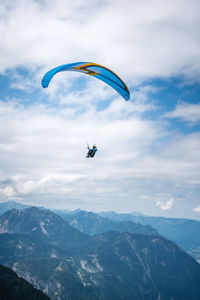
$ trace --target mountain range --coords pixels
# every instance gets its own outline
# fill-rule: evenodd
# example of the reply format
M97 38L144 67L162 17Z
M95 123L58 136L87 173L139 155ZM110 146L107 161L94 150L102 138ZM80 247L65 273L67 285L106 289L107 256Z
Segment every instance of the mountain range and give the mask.
M7 212L0 216L0 263L11 268L20 276L44 292L52 299L74 300L83 299L101 299L110 300L114 299L163 300L200 300L200 265L191 257L174 243L162 237L155 231L143 233L119 232L113 230L91 236L77 230L57 215L49 210L31 207L20 211L15 209Z
M120 232L142 233L159 234L167 239L173 241L181 247L198 261L200 262L200 221L188 219L178 218L152 217L153 216L142 215L141 213L135 212L127 214L121 214L114 212L107 212L97 213L89 212L78 209L73 211L52 209L53 212L60 216L72 226L84 233L89 235L93 235L111 230L116 230ZM0 215L5 212L13 208L22 210L31 206L10 201L8 202L0 203Z
M200 262L200 221L188 219L180 218L153 217L144 215L124 214L119 214L115 212L106 212L98 214L102 217L104 217L114 221L120 222L125 221L130 221L144 225L148 225L152 227L158 231L160 235L166 238L175 242L176 243L191 255L198 261Z
M141 224L130 221L117 221L102 217L92 212L80 211L68 214L60 214L60 216L72 226L82 232L91 236L109 231L127 232L134 233L138 233L148 235L159 235L157 231L157 230L148 225L141 225Z

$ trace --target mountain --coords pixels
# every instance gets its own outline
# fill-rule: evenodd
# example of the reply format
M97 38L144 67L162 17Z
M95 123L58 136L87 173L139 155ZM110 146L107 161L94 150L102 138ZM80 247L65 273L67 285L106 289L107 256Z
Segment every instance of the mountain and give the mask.
M0 237L0 263L10 267L19 275L44 292L52 299L81 300L117 300L121 299L128 300L132 299L145 300L184 300L200 300L200 265L175 244L157 235L148 235L111 231L90 237L73 228L53 212L32 207L21 212L14 210L6 213L0 217L2 233Z
M77 244L79 245L87 241L89 237L72 227L60 217L48 210L31 207L22 211L14 210L16 209L7 212L0 217L0 253L2 253L2 258L0 259L0 263L4 264L11 260L28 257L32 259L39 258L65 257L66 254L70 255L75 250L71 245Z
M85 249L78 261L76 267L81 274L82 280L85 280L85 284L95 285L99 287L99 293L107 299L188 299L200 299L200 289L199 285L200 279L200 265L172 242L157 236L148 236L137 234L112 232L108 232L94 237L90 242L89 247Z
M45 209L40 209L36 207L31 207L20 211L15 209L7 212L0 216L0 233L28 234L31 236L40 236L42 235L49 239L57 238L57 239L66 241L69 243L75 242L76 240L81 241L87 239L86 235L75 229L54 213L49 210Z
M23 210L25 208L31 207L30 206L22 204L12 201L8 201L6 202L0 203L0 215L6 212L7 211L14 209Z
M22 211L12 210L7 212L0 217L0 263L12 268L21 277L27 280L37 288L49 294L50 298L59 299L60 294L62 299L76 299L80 294L84 295L86 289L68 264L67 260L71 255L76 253L79 248L88 240L88 236L75 229L54 213L48 210L31 207Z
M33 205L27 205L23 204L13 201L6 201L8 202L4 202L0 203L0 215L8 211L13 209L22 210L26 208L28 208L32 206ZM61 215L72 214L82 211L80 209L72 210L65 209L61 210L57 209L50 209L50 210L58 215L63 214ZM45 208L41 206L37 206L38 208L43 209Z
M119 214L113 211L96 214L78 209L73 211L67 210L50 210L59 215L70 224L84 233L91 235L105 232L109 230L126 231L134 233L139 233L139 224L145 226L151 226L148 228L144 227L146 234L150 233L153 229L162 236L175 242L176 243L191 255L198 261L200 262L200 222L196 220L174 218L154 217L143 215L137 212L135 212L128 214ZM0 214L13 208L19 208L21 210L28 207L25 205L11 201L9 202L0 203ZM129 223L132 222L138 225L138 230L134 227ZM121 223L119 227L115 222L127 222L126 224Z
M200 262L200 234L199 236L200 228L200 221L195 220L176 218L153 217L147 216L136 216L132 214L119 214L115 212L106 212L98 214L111 220L120 222L125 221L130 221L142 224L143 225L149 225L156 229L159 233L159 234L168 239L172 240L185 250L191 255L198 261Z
M77 211L79 212L64 215L60 214L60 216L72 226L77 229L86 234L90 235L90 236L109 231L127 232L134 233L138 233L148 235L158 235L158 232L150 226L149 225L145 226L140 224L137 224L131 221L125 221L121 222L110 220L110 219L99 216L96 214L91 212L81 211Z
M18 277L16 273L10 269L6 267L0 265L0 299L3 300L20 300L24 299L29 300L36 300L34 299L41 300L50 300L50 298L42 292L36 289L29 283L23 279Z

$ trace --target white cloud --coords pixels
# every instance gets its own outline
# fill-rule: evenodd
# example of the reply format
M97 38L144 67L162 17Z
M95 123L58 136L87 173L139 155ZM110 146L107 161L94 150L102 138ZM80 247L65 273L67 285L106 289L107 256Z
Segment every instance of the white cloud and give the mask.
M0 187L0 194L1 194L9 198L10 197L14 196L15 194L15 192L12 186L7 186L2 189Z
M25 106L16 102L0 102L0 123L5 124L0 133L0 162L2 173L0 177L0 190L2 197L24 199L28 199L34 203L41 201L44 205L77 208L101 210L106 209L127 210L131 211L135 209L144 211L147 207L151 210L156 193L163 191L162 199L168 197L168 189L173 194L184 194L184 198L191 198L189 194L192 190L194 199L198 198L196 188L199 184L200 172L200 163L198 159L200 155L200 142L199 133L183 135L172 134L163 128L162 120L144 120L142 116L144 112L151 111L154 107L145 102L140 102L144 109L138 109L139 101L144 93L141 89L141 96L138 92L135 102L126 102L117 97L104 111L97 111L92 103L87 107L87 111L77 114L77 107L70 106L62 107L53 110L47 106L36 104ZM94 159L86 159L86 142L98 144L98 151ZM164 208L169 206L170 202L159 204ZM148 195L148 199L142 196L140 195Z
M8 0L0 3L0 32L1 36L0 57L0 70L12 81L11 88L26 92L21 99L17 98L12 100L6 95L6 102L0 102L0 163L1 167L0 182L1 200L8 198L24 199L33 203L40 202L67 208L102 209L152 210L155 200L164 211L172 204L172 199L164 203L159 199L169 199L172 194L175 200L183 197L187 200L192 198L194 203L199 197L198 186L200 182L200 136L198 132L183 134L169 131L165 119L151 119L150 113L156 113L157 106L153 99L156 88L148 85L138 88L140 82L153 77L186 76L199 81L200 69L200 58L199 19L200 1L189 0L114 1L95 1L89 0L59 1ZM47 70L54 66L75 61L92 61L108 66L120 76L134 92L130 102L125 102L109 87L95 79L86 77L84 89L74 90L74 84L79 81L78 74L64 72L55 77L48 89L42 89L40 83L42 77ZM175 110L166 114L165 118L181 118L191 124L196 124L199 120L199 106L179 103ZM97 144L98 150L95 159L89 160L85 158L87 142ZM17 71L14 67L23 67ZM23 70L28 66L29 72ZM162 191L162 198L158 195Z
M193 125L200 122L200 104L192 104L183 102L179 102L174 111L168 112L163 116L166 118L178 118L183 120L184 121L189 123L189 124Z
M1 194L10 198L16 197L20 198L27 197L36 199L48 196L49 201L58 198L67 197L81 202L87 198L88 206L93 205L94 195L99 202L102 197L108 198L117 193L118 197L124 193L121 184L129 174L133 163L144 153L149 151L149 146L162 132L150 121L143 121L140 117L140 110L137 103L129 103L117 98L103 111L97 111L92 104L88 107L85 113L77 114L77 107L63 107L53 110L38 103L28 107L16 102L0 102L0 124L7 124L0 134L0 161L1 169L5 170L0 181ZM87 142L97 144L98 151L94 160L85 159ZM8 184L13 188L13 194L5 193L5 189ZM144 102L142 112L152 108ZM74 205L74 201L70 201L70 205ZM145 135L148 130L148 136Z
M200 213L200 206L197 207L192 210L198 213Z
M174 203L174 199L172 197L169 201L165 202L165 203L161 201L157 201L156 203L156 207L157 206L162 210L167 211L165 210L170 210L172 207Z
M0 60L1 71L18 66L26 65L32 68L43 65L48 69L57 65L73 61L92 61L106 65L118 73L126 81L132 79L146 78L154 76L169 76L181 74L198 78L200 67L200 55L199 51L200 45L199 32L200 20L199 16L200 4L197 0L173 0L167 1L162 0L140 1L115 1L114 6L112 0L102 1L66 1L60 0L56 1L42 1L24 0L20 1L10 0L1 3L0 8L1 19L0 30L1 37Z

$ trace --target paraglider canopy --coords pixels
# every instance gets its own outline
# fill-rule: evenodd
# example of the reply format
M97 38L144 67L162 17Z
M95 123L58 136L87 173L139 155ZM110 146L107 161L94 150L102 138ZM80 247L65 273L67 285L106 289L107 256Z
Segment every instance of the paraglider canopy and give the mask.
M95 63L87 62L76 62L78 63L65 64L54 68L48 71L44 76L41 83L43 88L47 88L51 80L56 73L63 71L74 71L81 72L85 74L93 76L103 81L109 85L119 93L125 100L129 100L130 98L130 93L128 88L126 85L119 76L109 69L101 65Z

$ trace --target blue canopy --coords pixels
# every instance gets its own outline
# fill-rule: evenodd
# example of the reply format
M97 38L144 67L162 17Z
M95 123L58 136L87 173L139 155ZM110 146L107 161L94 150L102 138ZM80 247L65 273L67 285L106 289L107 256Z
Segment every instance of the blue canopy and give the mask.
M119 76L109 69L101 65L95 63L87 62L76 62L78 63L65 64L54 68L47 72L44 76L41 83L43 88L47 88L53 76L57 73L63 71L76 71L84 73L95 77L103 81L109 85L119 93L125 100L129 100L130 98L130 93L128 88L125 83L121 80Z

